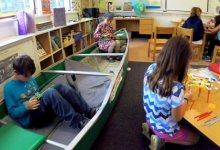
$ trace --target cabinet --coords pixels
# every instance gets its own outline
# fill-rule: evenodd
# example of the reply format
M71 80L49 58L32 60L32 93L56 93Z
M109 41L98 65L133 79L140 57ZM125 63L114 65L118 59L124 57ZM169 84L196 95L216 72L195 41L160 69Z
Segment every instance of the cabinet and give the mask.
M114 29L118 30L122 28L126 28L128 30L126 31L133 32L139 32L139 34L148 34L152 35L153 33L154 19L152 18L114 18L112 22L113 28L116 28Z

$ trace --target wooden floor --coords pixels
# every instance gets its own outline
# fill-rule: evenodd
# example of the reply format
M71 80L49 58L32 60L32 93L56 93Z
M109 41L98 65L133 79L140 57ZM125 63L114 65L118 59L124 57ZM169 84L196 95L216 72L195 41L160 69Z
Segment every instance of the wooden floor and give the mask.
M130 38L129 49L129 61L142 62L153 62L152 56L151 54L149 58L147 55L147 39L141 38L132 38L131 40ZM202 60L198 61L200 60L192 60L191 63L193 65L202 65L207 66L210 64L207 62Z

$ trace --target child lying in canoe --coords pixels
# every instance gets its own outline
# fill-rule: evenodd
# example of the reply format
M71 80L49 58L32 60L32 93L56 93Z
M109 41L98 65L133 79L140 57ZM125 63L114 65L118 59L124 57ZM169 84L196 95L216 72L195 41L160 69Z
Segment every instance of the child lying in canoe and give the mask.
M45 91L40 100L37 99L36 95L38 92L38 86L35 80L32 76L36 70L34 62L28 55L23 55L16 58L13 63L14 75L12 79L8 82L6 84L4 88L4 95L6 104L10 117L20 124L23 128L38 127L42 127L48 124L51 120L57 116L62 120L68 121L70 127L75 128L82 128L86 125L86 120L91 119L95 113L95 110L89 107L89 106L80 94L72 88L66 85L58 84L52 87Z

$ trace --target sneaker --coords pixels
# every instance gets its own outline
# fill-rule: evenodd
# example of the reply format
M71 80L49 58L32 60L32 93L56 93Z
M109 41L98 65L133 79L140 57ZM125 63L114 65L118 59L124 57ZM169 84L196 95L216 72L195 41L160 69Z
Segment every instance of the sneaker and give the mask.
M106 58L110 61L108 62L113 62L111 63L115 62L114 57L110 57L112 56Z
M209 56L205 56L203 60L208 61L206 62L211 62L211 57Z
M118 61L120 61L122 58L123 57L117 56L116 59Z
M152 135L151 138L151 142L150 147L149 145L150 150L160 150L164 144L165 143L161 138L156 135Z
M85 117L89 119L91 119L96 113L96 108L91 108L90 112L85 114Z
M147 123L142 123L142 134L149 140L150 140L149 129L149 127Z
M79 129L83 129L89 121L90 119L87 118L82 116L79 122L78 127Z

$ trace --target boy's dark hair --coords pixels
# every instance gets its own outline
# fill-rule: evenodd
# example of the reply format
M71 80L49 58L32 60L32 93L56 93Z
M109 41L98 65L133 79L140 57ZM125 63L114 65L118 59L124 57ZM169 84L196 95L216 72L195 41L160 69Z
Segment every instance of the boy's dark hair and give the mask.
M148 81L150 89L154 92L159 94L160 96L165 97L169 97L171 94L173 86L174 81L178 81L178 82L182 83L187 73L188 66L191 55L191 48L189 42L186 38L180 36L176 36L168 40L168 41L164 46L160 54L157 59L156 68L148 78Z
M220 15L216 16L215 17L215 27L219 25L220 23Z
M13 63L13 68L16 72L17 73L23 75L27 77L33 75L36 69L35 66L34 62L31 58L30 56L26 55L22 55L17 57L16 57Z

